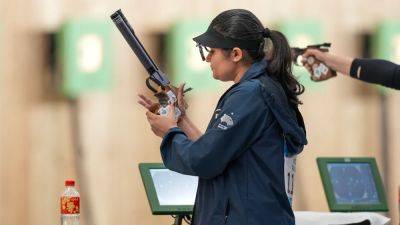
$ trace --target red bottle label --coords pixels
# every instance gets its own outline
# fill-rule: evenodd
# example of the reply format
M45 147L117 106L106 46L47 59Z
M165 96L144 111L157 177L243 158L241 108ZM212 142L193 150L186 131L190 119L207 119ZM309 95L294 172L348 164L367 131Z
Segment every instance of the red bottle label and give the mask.
M60 201L61 203L61 214L79 214L80 212L80 198L78 197L61 197Z

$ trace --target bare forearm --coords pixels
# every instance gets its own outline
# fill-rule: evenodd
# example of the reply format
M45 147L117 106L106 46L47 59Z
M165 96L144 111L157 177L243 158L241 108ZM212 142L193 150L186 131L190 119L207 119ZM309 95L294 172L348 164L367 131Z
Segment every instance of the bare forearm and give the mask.
M186 115L182 117L181 116L179 123L178 121L178 126L183 130L190 140L195 141L203 135L203 134L192 122Z
M351 65L354 59L349 57L345 57L333 55L328 53L327 53L323 55L323 57L322 61L325 62L328 67L344 75L349 75L350 73L350 71Z

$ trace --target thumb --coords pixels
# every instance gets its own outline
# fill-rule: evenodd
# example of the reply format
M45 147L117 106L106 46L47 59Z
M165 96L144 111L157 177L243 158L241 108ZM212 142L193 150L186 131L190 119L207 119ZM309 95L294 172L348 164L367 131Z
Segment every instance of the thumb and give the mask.
M183 90L184 92L185 83L183 83L179 88L177 99L178 107L181 109L179 110L183 110L187 108L186 103L184 100L184 95Z
M179 96L183 97L184 93L183 93L185 85L185 83L184 83L180 85L178 89L178 96Z

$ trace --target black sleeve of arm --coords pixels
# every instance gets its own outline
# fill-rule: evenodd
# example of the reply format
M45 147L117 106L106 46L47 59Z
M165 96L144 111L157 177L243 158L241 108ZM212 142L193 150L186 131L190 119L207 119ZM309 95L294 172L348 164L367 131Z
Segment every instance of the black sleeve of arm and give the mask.
M388 87L396 89L400 89L400 65L398 65L389 61L376 59L359 59L357 58L352 61L350 72L350 76L356 79L371 83L379 84Z

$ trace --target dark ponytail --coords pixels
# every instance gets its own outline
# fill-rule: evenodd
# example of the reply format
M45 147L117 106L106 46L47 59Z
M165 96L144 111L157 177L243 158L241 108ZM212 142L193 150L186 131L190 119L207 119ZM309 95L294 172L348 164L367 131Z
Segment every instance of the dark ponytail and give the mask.
M272 43L272 47L270 50L270 55L267 56L269 62L268 66L267 71L269 75L275 77L281 84L284 89L287 96L290 102L297 105L302 104L297 96L303 93L305 89L303 85L299 83L292 73L292 56L291 49L287 40L285 36L281 32L277 31L269 31L270 39Z
M262 40L258 50L244 50L245 54L243 60L252 63L259 61L266 58L268 61L267 73L281 84L290 103L296 106L303 103L297 97L305 91L303 84L299 83L292 73L292 56L290 47L286 38L281 32L270 30L264 27L261 22L254 14L247 10L241 9L233 9L222 12L215 18L213 20L210 25L216 31L227 37L244 40ZM230 52L230 49L225 50Z

